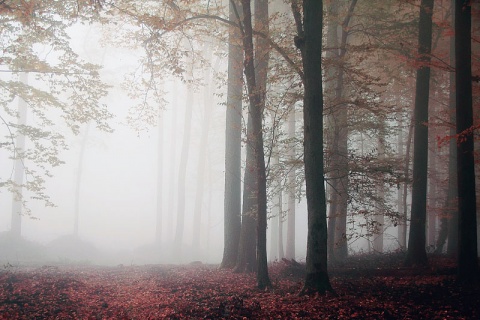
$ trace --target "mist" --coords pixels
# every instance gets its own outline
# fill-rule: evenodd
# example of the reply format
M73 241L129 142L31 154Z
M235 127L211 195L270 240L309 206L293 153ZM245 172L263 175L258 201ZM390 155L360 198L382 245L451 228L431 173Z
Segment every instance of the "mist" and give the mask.
M171 78L164 81L164 104L160 116L151 123L139 123L128 119L135 107L136 102L125 89L125 80L129 74L139 68L138 51L117 48L104 41L107 30L98 25L76 25L69 30L72 48L87 62L102 65L101 78L109 87L108 94L102 101L114 116L110 123L113 133L103 132L90 123L81 126L78 134L74 136L67 126L60 127L69 149L61 152L59 157L65 163L52 169L52 177L45 180L45 192L56 206L50 207L31 199L26 204L32 213L21 217L21 236L27 243L4 240L13 246L3 248L0 260L10 263L78 263L115 265L119 264L186 263L197 260L215 264L221 261L223 249L223 217L225 126L225 106L219 97L213 102L207 145L199 145L205 111L203 98L205 86L200 85L193 89L177 79ZM185 229L181 252L176 252L173 243L175 235L179 162L183 132L187 90L193 90L194 100L185 185ZM198 154L201 148L207 149L205 167L202 206L202 218L200 228L200 250L194 251L192 244L194 202L196 190ZM302 201L297 204L298 209L296 229L298 261L304 260L306 237L306 204ZM0 217L0 231L5 238L11 227L12 194L2 191L0 198L3 213ZM11 164L3 167L2 175L7 177L14 168L7 151L1 149L2 162ZM78 236L74 236L75 207L78 186ZM157 210L161 210L161 239L156 239ZM214 95L220 97L226 92L226 88L214 86ZM226 72L226 59L219 62L219 72ZM27 122L36 120L28 113ZM157 199L161 199L161 207L157 209ZM162 168L158 165L161 156Z

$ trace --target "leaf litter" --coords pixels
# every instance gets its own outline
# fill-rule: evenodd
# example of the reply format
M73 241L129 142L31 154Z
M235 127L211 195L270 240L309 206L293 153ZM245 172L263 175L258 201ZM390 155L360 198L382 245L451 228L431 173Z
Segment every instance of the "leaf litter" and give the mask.
M229 270L221 270L215 265L159 265L106 267L90 266L56 266L4 268L0 273L0 319L305 319L480 319L480 286L458 287L455 281L453 261L443 257L431 257L430 268L403 268L400 260L387 254L373 258L369 256L350 257L346 262L330 266L330 278L336 294L300 296L304 271L302 264L284 260L270 264L270 276L274 287L264 290L256 289L255 275L234 273Z

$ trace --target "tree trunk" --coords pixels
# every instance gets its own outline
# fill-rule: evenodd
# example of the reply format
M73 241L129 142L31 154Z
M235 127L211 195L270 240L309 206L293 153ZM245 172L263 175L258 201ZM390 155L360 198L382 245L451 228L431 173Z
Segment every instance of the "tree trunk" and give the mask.
M80 199L81 181L83 169L85 151L88 138L90 124L87 123L83 137L81 146L80 150L78 167L77 171L77 175L75 189L75 193L74 216L74 229L73 233L74 237L79 237L79 226L80 204Z
M286 255L286 259L295 259L295 201L296 203L295 196L296 183L295 174L295 164L296 160L295 149L295 106L293 106L289 114L288 127L289 148L288 155L290 162L292 163L290 171L288 173L288 202L287 225Z
M23 188L25 168L23 163L25 146L25 135L18 133L16 137L15 146L14 176L14 185L12 201L11 224L11 233L14 238L21 238L21 229L23 205L22 199L23 195ZM18 97L18 120L17 122L19 126L25 126L27 118L27 105L25 101L22 97ZM22 72L24 73L20 73L19 80L22 83L26 86L28 85L28 73Z
M448 221L447 235L448 239L447 250L447 254L451 256L456 256L458 252L458 208L457 203L458 199L457 184L457 143L456 139L452 138L449 143L449 162L448 173L449 177L448 184L448 189L446 201L446 213ZM450 121L452 125L450 128L450 135L454 138L456 131L456 104L455 73L451 72L450 77L449 107ZM450 39L450 64L452 68L455 68L455 38L453 35ZM452 0L452 25L455 25L455 0Z
M157 206L156 222L155 239L157 245L161 245L162 237L162 227L163 223L162 219L163 213L163 182L164 178L163 171L164 167L163 162L163 158L164 150L163 152L164 140L164 118L164 112L160 108L158 118L158 134L157 155L158 159L157 160L157 201L156 208Z
M205 183L205 166L208 147L208 141L210 125L213 110L212 105L214 103L213 98L213 90L211 82L211 70L205 70L204 75L205 86L203 87L203 93L204 118L202 122L202 130L200 140L200 145L197 169L197 173L196 190L194 208L192 245L194 252L199 256L201 237L202 215L202 210L204 197L203 196L205 188L207 187ZM211 60L212 56L211 51L207 49L209 51L204 54Z
M323 293L328 290L332 290L329 279L327 267L327 236L326 205L324 177L323 130L323 115L322 54L323 4L322 0L303 0L303 25L300 19L297 1L292 1L292 7L297 26L298 34L295 40L297 47L301 50L304 76L304 154L308 223L306 269L306 277L301 295L312 291Z
M170 154L169 165L169 170L168 179L170 186L168 194L168 209L166 217L167 230L166 237L168 241L172 241L173 237L172 231L174 226L173 223L175 215L175 186L176 186L174 177L175 177L177 158L177 131L176 133L177 125L178 104L177 93L177 82L174 82L172 92L172 102L173 107L171 111L173 112L171 123L170 133L169 156Z
M242 4L244 17L244 32L243 39L245 56L244 63L244 69L249 97L249 112L251 116L253 135L253 143L257 176L257 267L257 285L260 289L271 286L268 273L266 239L267 217L266 175L263 142L263 127L262 123L263 117L263 107L265 103L265 92L266 76L268 59L263 58L266 53L265 49L268 49L268 45L264 39L257 38L257 49L254 56L252 21L252 17L250 5L250 1L246 0L242 0ZM268 0L255 0L255 22L257 30L268 31ZM255 61L258 67L255 71ZM255 60L255 57L263 57Z
M228 80L226 119L225 166L225 185L224 208L224 250L221 268L233 268L237 263L237 259L239 247L241 224L241 137L242 105L243 71L242 65L243 57L243 51L241 45L234 41L240 38L240 31L236 28L230 28L228 51ZM230 1L229 17L232 22L236 20L233 5Z
M456 131L459 136L457 143L457 171L459 228L458 255L458 279L461 283L472 284L478 279L477 238L476 207L475 173L474 162L474 145L472 128L473 124L472 91L471 48L471 2L466 0L456 0L455 13L455 54L456 76L455 80L456 86Z
M384 241L384 219L385 221L384 212L385 212L384 207L385 190L384 179L384 174L382 173L376 183L376 189L377 197L379 200L376 205L375 210L374 220L376 225L377 233L373 235L373 249L375 253L383 253ZM379 122L380 124L378 138L378 158L379 162L385 161L385 130L386 124L384 116L380 116Z
M190 141L191 123L193 104L193 90L190 85L187 84L187 94L186 98L184 124L182 144L179 167L177 203L177 220L175 232L174 249L179 257L182 257L181 251L183 243L183 237L185 220L186 190L186 172L190 146L189 147ZM193 68L193 60L192 64L188 67Z
M279 181L278 177L274 177L272 183L273 194L271 204L272 202L271 216L269 220L270 224L269 228L270 230L270 248L269 261L279 260L281 258L278 256L279 250L279 225L281 210L281 206L278 199L281 199L281 193L280 186L281 182ZM272 158L273 158L271 163L274 168L278 167L279 163L278 149L274 140L273 145ZM272 123L275 123L273 118Z
M404 191L403 187L399 185L397 192L397 209L399 213L398 229L397 238L398 236L399 247L402 251L406 249L406 222L403 215L404 211L404 203L403 201ZM404 135L403 122L400 118L399 126L398 141L397 140L398 150L398 156L400 160L405 157L404 150Z
M412 194L412 199L411 220L407 254L406 265L425 265L428 263L425 249L426 203L427 182L428 142L428 106L429 98L430 68L429 64L431 59L430 55L432 42L432 28L433 0L421 0L420 10L418 52L419 56L418 62L421 64L417 70L415 103L414 118L415 123L414 144L413 179Z
M238 248L238 256L236 260L235 272L253 272L256 268L256 236L255 232L257 205L257 182L255 165L254 160L254 152L252 144L252 131L251 116L248 116L247 129L246 160L246 165L244 173L243 186L243 194L242 217L240 238Z

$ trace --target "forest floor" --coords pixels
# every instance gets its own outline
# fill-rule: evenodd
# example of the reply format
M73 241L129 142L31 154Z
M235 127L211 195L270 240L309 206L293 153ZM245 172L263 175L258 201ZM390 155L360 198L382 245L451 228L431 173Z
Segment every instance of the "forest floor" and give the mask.
M17 267L7 265L0 269L0 319L305 319L480 319L480 287L461 288L456 285L454 261L441 256L431 256L429 268L403 268L403 254L387 254L374 256L364 255L351 257L346 262L330 267L330 281L337 294L299 296L304 274L304 265L277 261L269 266L273 287L267 290L256 290L255 274L240 274L227 270L219 270L217 265L192 264L188 265L159 265L106 267L90 266L63 266Z

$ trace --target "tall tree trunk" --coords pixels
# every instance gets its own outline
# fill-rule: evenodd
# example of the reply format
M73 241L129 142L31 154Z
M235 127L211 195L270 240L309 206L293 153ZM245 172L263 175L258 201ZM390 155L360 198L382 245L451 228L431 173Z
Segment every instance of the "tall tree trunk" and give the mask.
M459 228L458 255L458 281L467 284L471 284L479 278L478 271L477 244L476 199L474 157L474 145L472 129L473 124L472 91L471 48L471 1L463 0L457 0L455 8L455 46L456 76L455 80L456 86L456 130L459 137L457 144L457 171Z
M187 94L185 104L185 110L183 134L182 145L179 167L177 203L177 220L175 232L174 249L180 258L182 255L181 251L183 243L183 239L185 219L186 191L186 177L187 165L190 147L191 122L193 106L193 90L190 85L187 84ZM193 68L193 60L192 64L188 67Z
M155 240L157 245L160 245L162 240L162 227L163 223L162 219L163 213L163 183L164 179L163 170L163 158L164 150L163 152L164 140L164 114L163 109L160 109L158 116L158 133L157 156L157 188L156 192L157 196L157 202L156 206L157 208L156 217L156 221Z
M436 143L432 138L433 142L429 150L429 156L428 173L429 171L428 180L428 199L427 234L427 246L431 248L435 246L435 241L437 230L436 226L437 218L437 185L438 181L437 176L437 162ZM433 114L435 114L435 110L433 110ZM432 135L433 137L436 135Z
M199 159L198 157L197 171L196 192L195 197L193 223L193 230L192 245L194 252L198 255L200 250L202 217L202 206L204 198L203 196L206 185L205 182L205 166L208 147L208 138L212 114L213 94L213 88L211 82L211 70L205 70L204 75L205 86L203 87L203 93L204 118L202 122L202 130L200 140ZM212 57L210 49L209 52L204 54L211 59Z
M221 268L233 268L237 263L237 259L239 246L241 225L241 137L242 103L243 73L242 63L243 59L243 50L240 44L236 43L235 40L240 38L240 31L236 28L230 28L229 32L228 59L228 78L227 101L226 115L225 168L224 222L224 248ZM236 21L235 11L232 2L230 2L229 11L229 20Z
M327 232L324 169L323 136L323 95L322 72L322 60L323 0L303 0L303 24L297 1L293 0L292 6L298 34L294 40L301 52L304 75L304 154L308 223L306 269L306 276L304 286L301 293L304 294L313 291L323 293L328 290L333 290L330 284L327 267Z
M80 150L78 167L77 171L77 175L75 189L74 215L74 228L73 235L78 238L79 235L79 225L80 205L80 201L81 181L83 169L85 151L88 139L89 129L90 125L91 124L87 123L83 137L81 146Z
M279 199L281 199L281 189L280 185L281 183L278 178L279 177L274 177L272 183L273 194L271 203L272 205L269 230L270 228L270 249L269 260L272 261L279 260L278 251L279 253L279 225L281 210L280 206ZM271 163L273 168L278 168L279 163L278 149L274 140L273 142L272 161ZM274 118L272 123L275 123Z
M268 273L266 241L267 213L266 176L263 141L263 108L265 104L265 89L268 57L265 58L268 48L267 42L259 37L257 39L257 47L254 55L253 39L252 18L250 0L242 0L242 4L244 17L244 32L243 39L245 56L244 65L244 69L249 97L249 112L251 116L252 124L256 171L257 173L257 225L257 286L261 289L271 285ZM268 0L255 0L255 24L257 30L268 31ZM257 65L257 71L255 68L255 61ZM258 60L254 59L258 56Z
M175 186L176 186L174 177L175 177L177 158L177 131L176 133L177 125L178 105L177 93L177 83L175 80L173 84L172 95L172 103L173 107L171 111L173 113L171 122L170 135L169 153L170 157L169 162L169 170L168 179L170 186L168 194L168 209L166 217L167 230L166 234L168 241L172 241L174 235L172 234L175 208Z
M235 272L253 272L256 268L256 236L255 232L257 205L257 173L255 161L255 156L253 146L252 120L249 114L247 125L246 161L243 183L243 193L242 216L240 238L238 248L238 256L236 260Z
M432 41L432 28L433 0L422 0L420 7L419 34L418 43L418 51L419 57L417 62L421 64L417 70L415 103L414 118L415 123L414 144L413 179L412 194L412 199L411 220L409 238L406 262L407 265L427 265L427 259L425 245L426 207L427 178L428 148L428 110L430 79L430 57Z
M22 211L23 207L22 201L23 193L22 189L23 189L24 176L25 170L23 161L24 157L25 143L25 135L18 133L16 137L15 146L15 155L16 155L14 163L14 190L12 200L11 225L11 233L14 238L21 238ZM18 118L17 122L19 126L25 126L27 118L27 105L25 101L22 97L18 97ZM28 73L21 72L18 80L26 86L28 85Z
M288 127L289 149L288 153L288 157L291 163L291 168L289 172L287 177L288 181L288 202L287 225L286 254L286 259L295 259L295 201L296 203L295 196L296 183L295 174L295 164L296 160L295 147L295 106L292 106L291 110L289 114Z
M384 219L385 221L384 212L385 212L384 207L385 190L384 179L384 174L380 174L380 176L376 184L376 189L377 197L379 200L376 205L375 210L374 220L376 225L377 232L373 238L373 248L374 252L379 253L383 253L384 241ZM378 160L381 162L385 160L385 130L386 124L384 116L380 116L379 122L380 124L378 138Z
M449 143L449 162L448 173L449 177L448 184L448 188L446 200L446 211L448 222L448 226L447 230L448 235L447 254L451 256L456 256L458 252L458 207L457 203L458 199L457 184L457 140L452 138ZM450 129L450 134L453 138L456 132L456 104L455 73L451 72L450 75L449 110L451 126ZM450 38L450 66L455 69L455 38L454 36ZM455 25L455 0L452 0L452 25Z
M341 260L345 259L348 255L347 237L346 233L348 201L348 110L343 96L344 80L344 61L347 50L348 29L357 1L358 0L352 0L345 18L341 25L339 48L336 54L336 58L339 64L336 68L335 75L334 105L332 117L333 119L333 136L331 156L331 178L337 180L332 192L338 194L332 198L337 203L329 208L335 208L329 218L335 220L332 224L333 228L329 231L335 233L329 237L334 241L332 258ZM332 27L332 37L337 35L338 26L335 22ZM334 15L338 12L337 4L332 4L332 14ZM338 40L332 42L338 44Z
M403 187L399 185L397 192L397 209L399 213L398 230L397 236L400 250L406 250L406 222L403 215L405 209L404 208L403 196L405 191ZM404 135L403 122L400 118L399 126L398 141L397 140L398 150L398 156L400 160L405 157L404 150Z

